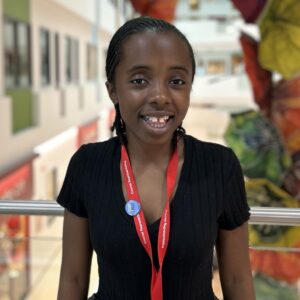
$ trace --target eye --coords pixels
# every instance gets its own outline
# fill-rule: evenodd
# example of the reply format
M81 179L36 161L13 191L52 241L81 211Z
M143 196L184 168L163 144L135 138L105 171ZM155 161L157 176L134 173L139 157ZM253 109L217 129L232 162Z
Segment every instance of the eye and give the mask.
M171 84L176 86L180 86L185 84L185 81L181 79L174 79L170 81Z
M147 83L147 81L146 80L141 78L136 78L138 79L131 80L130 82L136 85L143 85Z

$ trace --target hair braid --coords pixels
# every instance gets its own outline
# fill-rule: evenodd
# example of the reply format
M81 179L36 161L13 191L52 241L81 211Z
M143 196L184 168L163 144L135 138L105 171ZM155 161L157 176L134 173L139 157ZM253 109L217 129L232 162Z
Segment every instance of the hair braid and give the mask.
M122 119L119 107L119 104L115 104L115 111L116 113L114 122L111 128L112 133L115 130L118 137L119 137L121 144L127 145L126 131L125 128L125 124Z

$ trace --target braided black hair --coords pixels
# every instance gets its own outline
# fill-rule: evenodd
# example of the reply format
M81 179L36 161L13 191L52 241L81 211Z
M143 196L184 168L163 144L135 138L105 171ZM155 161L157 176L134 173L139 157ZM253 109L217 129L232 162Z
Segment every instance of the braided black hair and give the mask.
M122 46L124 42L129 36L140 33L145 32L151 32L164 33L169 31L175 33L180 39L184 41L188 49L190 55L192 66L192 80L193 82L195 71L195 61L193 49L184 34L178 30L175 26L163 20L158 19L150 17L139 17L128 21L116 31L110 42L107 53L105 70L106 70L107 81L113 84L114 80L115 72L116 68L120 61L121 57ZM112 128L111 127L112 133L115 129L117 135L122 143L127 144L125 125L122 120L121 115L118 104L115 105L116 114L114 122ZM180 124L173 136L172 144L175 145L177 141L177 137L182 136L186 133L184 129Z

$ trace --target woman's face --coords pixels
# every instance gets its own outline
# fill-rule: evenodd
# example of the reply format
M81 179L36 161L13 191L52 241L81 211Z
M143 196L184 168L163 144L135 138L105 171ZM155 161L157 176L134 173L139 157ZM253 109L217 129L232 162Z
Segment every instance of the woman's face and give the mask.
M177 35L172 32L163 33L147 32L131 35L122 45L120 61L116 68L115 73L114 84L107 84L110 97L115 104L119 104L121 115L126 125L126 131L128 142L134 139L147 144L162 144L170 141L176 128L181 124L187 112L189 105L190 94L192 82L192 61L186 44Z

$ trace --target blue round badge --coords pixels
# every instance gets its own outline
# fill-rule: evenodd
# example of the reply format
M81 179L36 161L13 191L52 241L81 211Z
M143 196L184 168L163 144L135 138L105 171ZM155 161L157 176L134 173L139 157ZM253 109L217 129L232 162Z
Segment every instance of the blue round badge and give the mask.
M138 214L140 210L140 203L135 200L128 200L130 201L126 202L125 209L126 213L131 216L134 216Z

